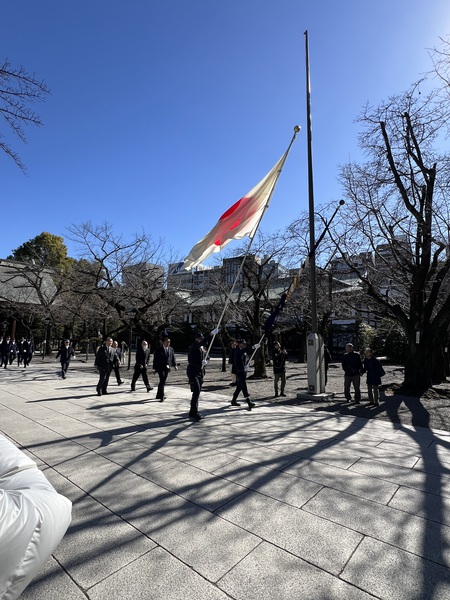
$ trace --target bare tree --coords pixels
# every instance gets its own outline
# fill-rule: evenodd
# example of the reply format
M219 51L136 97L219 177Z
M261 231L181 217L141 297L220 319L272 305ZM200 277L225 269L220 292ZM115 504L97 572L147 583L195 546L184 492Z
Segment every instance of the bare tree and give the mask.
M112 318L118 318L122 325L131 323L136 333L142 330L154 334L169 316L177 300L176 294L168 294L166 284L167 271L166 267L170 261L165 255L165 251L162 240L155 244L145 232L136 234L127 240L121 235L115 234L110 223L97 226L87 222L78 226L74 224L69 230L69 238L76 243L79 256L82 260L77 262L77 277L83 277L89 288L83 286L81 290L73 289L73 293L94 295L105 308L105 313Z
M50 92L49 88L33 74L28 73L22 66L18 68L12 67L8 60L4 60L0 68L0 113L14 135L26 144L26 138L24 126L30 124L41 127L42 122L39 116L30 108L30 104L43 100ZM17 153L6 140L6 136L0 133L0 148L25 172L25 167Z
M392 317L402 326L408 340L404 388L420 394L433 383L443 380L442 348L447 345L450 320L450 297L449 278L450 260L449 245L450 235L449 192L450 156L440 150L442 139L447 130L450 113L445 97L446 90L441 87L430 90L426 77L404 92L375 107L366 107L359 119L363 127L359 143L369 159L363 164L351 163L341 168L340 176L346 195L346 205L333 228L333 239L343 259L364 285L366 293L375 301L381 312ZM373 265L363 269L355 264L354 257L363 252L372 252L375 259Z

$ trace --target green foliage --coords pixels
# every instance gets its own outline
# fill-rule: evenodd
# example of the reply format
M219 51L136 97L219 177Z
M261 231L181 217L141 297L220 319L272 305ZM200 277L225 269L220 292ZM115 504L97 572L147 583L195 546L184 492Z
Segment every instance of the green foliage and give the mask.
M364 323L360 323L358 330L358 341L361 352L363 354L366 348L372 348L376 332L374 328L369 325Z
M23 244L14 250L12 254L6 258L34 265L40 268L53 268L62 271L68 267L70 260L67 256L67 248L62 237L51 234L47 232L42 232L41 234Z
M389 360L403 364L405 363L408 347L407 338L403 329L399 323L390 319L385 319L377 330L375 335L374 335L372 348L376 355L385 355Z

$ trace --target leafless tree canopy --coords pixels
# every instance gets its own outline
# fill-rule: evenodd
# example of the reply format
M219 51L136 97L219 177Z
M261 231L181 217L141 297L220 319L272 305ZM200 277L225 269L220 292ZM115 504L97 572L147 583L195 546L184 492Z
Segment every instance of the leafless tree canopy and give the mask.
M7 125L9 131L26 144L26 138L24 126L30 124L41 127L42 121L30 106L36 102L42 101L50 92L49 88L33 74L28 73L23 67L14 68L6 59L0 67L0 113ZM7 135L0 133L0 148L25 172L25 167L18 154L7 141Z

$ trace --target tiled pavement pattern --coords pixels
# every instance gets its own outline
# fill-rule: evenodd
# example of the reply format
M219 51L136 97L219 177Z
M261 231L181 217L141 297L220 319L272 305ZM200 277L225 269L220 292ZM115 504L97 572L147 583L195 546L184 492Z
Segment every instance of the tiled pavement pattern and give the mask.
M229 407L230 391L202 393L201 404L205 417L199 424L187 418L190 393L187 386L168 385L166 402L160 403L142 387L131 394L128 381L122 386L111 385L109 396L95 396L96 375L92 368L73 363L65 381L57 377L57 365L35 360L27 370L13 367L0 373L0 431L33 458L57 490L73 501L73 522L62 542L41 573L20 597L24 600L226 600L334 600L361 600L371 598L415 600L450 599L450 433L310 410L263 400L251 411Z

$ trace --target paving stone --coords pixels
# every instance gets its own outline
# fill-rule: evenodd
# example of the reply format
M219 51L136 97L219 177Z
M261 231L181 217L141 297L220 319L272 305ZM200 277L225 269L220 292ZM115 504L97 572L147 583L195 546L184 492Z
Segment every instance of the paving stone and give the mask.
M90 600L152 600L184 600L190 598L197 600L227 600L227 596L215 586L164 550L160 548L156 548L143 556L90 589L88 595Z
M323 489L304 506L305 510L363 534L398 547L448 567L450 563L450 528L441 524L403 512L392 507L383 505L362 499L354 495L328 489Z
M286 550L298 557L326 570L331 573L338 574L363 537L355 532L310 514L300 509L284 504L254 491L249 491L217 512L222 517L269 542Z
M318 492L322 487L321 485L275 470L264 467L260 467L243 459L238 459L228 464L216 469L215 473L226 479L233 481L241 485L265 495L293 506L300 507Z
M394 482L420 490L450 497L450 475L436 475L413 469L409 469L395 465L390 465L386 463L374 460L361 459L352 466L350 470L376 478L380 480Z
M449 569L379 541L369 538L365 538L351 558L341 574L340 578L371 593L382 600L448 600L449 595L450 575Z
M218 583L218 587L224 590L229 596L238 600L297 600L301 599L316 600L369 600L372 596L345 582L281 549L264 542L260 545L224 576Z
M260 538L206 510L199 507L171 493L169 498L153 499L144 505L134 507L123 514L122 517L176 557L212 582L216 581L260 543Z
M395 483L384 481L351 471L327 465L318 461L305 460L301 460L285 469L285 472L310 481L338 490L346 491L350 489L356 494L367 499L386 504L389 502L398 487Z

